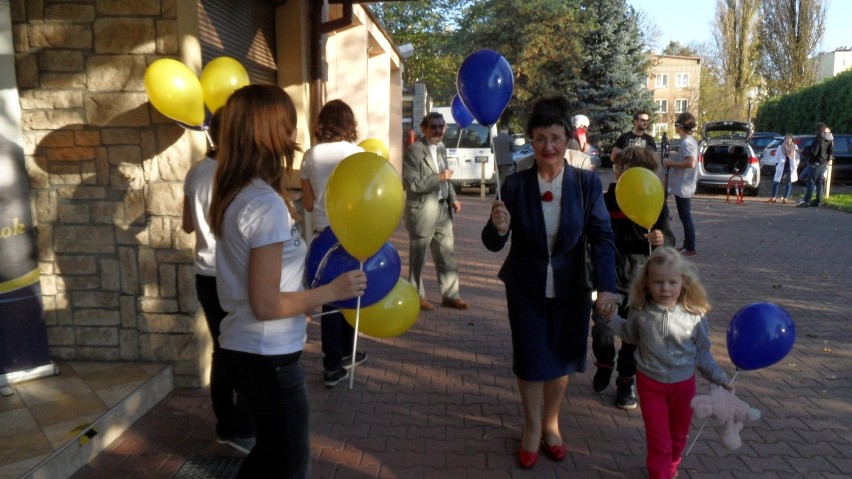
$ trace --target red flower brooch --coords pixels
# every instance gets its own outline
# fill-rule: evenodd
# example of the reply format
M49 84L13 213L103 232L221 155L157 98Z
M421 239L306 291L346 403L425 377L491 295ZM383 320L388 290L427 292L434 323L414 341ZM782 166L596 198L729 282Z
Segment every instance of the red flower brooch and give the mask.
M543 202L551 202L553 199L553 195L551 191L546 191L542 196L541 198Z

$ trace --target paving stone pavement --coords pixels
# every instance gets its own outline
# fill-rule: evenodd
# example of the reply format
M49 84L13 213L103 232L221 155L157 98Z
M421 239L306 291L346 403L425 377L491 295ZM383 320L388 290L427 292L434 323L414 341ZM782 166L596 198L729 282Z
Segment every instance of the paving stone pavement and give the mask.
M352 390L345 381L332 390L323 386L318 320L309 324L309 340L304 355L311 405L313 478L330 479L358 478L407 479L446 478L644 478L645 446L641 411L623 411L614 407L614 384L600 395L591 389L592 363L587 373L572 376L560 418L569 453L565 461L557 464L542 456L532 471L522 471L515 464L522 424L519 395L511 369L511 350L503 287L495 276L505 253L492 254L482 247L478 236L490 210L490 200L480 201L478 193L466 192L455 225L456 250L459 258L462 295L473 307L463 312L437 306L433 312L423 312L412 329L398 338L382 340L360 337L358 349L369 352L369 361L358 367ZM742 448L729 452L718 443L719 431L711 421L681 465L680 479L846 478L852 469L852 357L852 288L850 282L852 215L832 210L765 204L765 198L747 198L744 205L725 203L723 193L702 194L694 200L699 273L714 306L709 315L715 358L730 373L734 372L725 347L725 331L732 315L747 304L766 300L784 307L796 321L797 339L793 351L779 363L765 369L739 372L736 382L738 396L762 411L762 419L744 424ZM214 443L212 414L206 389L183 389L175 391L73 477L78 479L108 477L170 477L192 455L231 455L227 449ZM403 276L407 275L407 236L401 227L390 239L403 259ZM425 280L430 301L440 302L434 268L429 260ZM682 230L671 199L672 225L680 244ZM703 422L695 418L690 443ZM707 391L708 383L699 378L699 393Z

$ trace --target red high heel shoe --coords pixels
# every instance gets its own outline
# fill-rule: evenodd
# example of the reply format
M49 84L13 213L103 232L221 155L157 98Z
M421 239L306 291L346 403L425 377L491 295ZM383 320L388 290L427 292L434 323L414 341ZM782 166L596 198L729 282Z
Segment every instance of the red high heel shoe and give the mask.
M518 461L521 468L526 469L531 469L535 465L537 461L539 456L538 452L532 452L526 451L521 448L518 451Z
M544 442L542 448L543 452L545 456L554 461L559 462L564 460L566 456L566 448L565 444L556 446L549 445Z

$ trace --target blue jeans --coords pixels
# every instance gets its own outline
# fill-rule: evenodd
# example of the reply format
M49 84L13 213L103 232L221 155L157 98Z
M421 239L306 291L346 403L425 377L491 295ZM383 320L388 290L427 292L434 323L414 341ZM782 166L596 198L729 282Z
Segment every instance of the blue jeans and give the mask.
M221 349L229 375L236 384L237 390L247 403L256 427L256 444L244 461L237 476L238 479L270 478L281 479L300 479L310 477L310 447L309 406L303 366L299 360L302 351L289 354L267 356Z
M817 205L821 204L823 193L824 179L827 169L827 164L818 164L816 165L812 165L814 171L807 177L807 188L804 200L805 203L810 203L814 193L816 189L816 197L814 201Z
M687 250L695 250L696 242L695 227L691 215L691 198L683 198L676 195L675 196L676 205L679 218L682 223L684 232L683 248Z
M331 372L340 370L343 366L343 356L351 356L355 333L353 326L348 323L340 312L322 315L321 320L321 334L322 350L324 354L323 365L325 370ZM330 305L324 305L322 310L324 312L340 309Z
M196 274L196 291L198 300L202 307L213 342L210 384L212 407L217 420L216 427L217 437L225 439L240 438L254 436L254 429L248 409L245 402L241 400L239 395L234 399L234 385L225 373L225 369L222 365L219 340L221 322L227 314L220 306L215 277Z

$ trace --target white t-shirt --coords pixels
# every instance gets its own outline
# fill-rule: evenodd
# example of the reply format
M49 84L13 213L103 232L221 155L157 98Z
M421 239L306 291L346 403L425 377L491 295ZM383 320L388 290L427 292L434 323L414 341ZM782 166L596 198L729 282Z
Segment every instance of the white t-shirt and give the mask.
M185 178L184 193L189 202L189 206L196 237L194 261L195 273L206 276L216 276L215 254L216 242L210 230L207 217L211 201L214 176L217 162L210 158L206 158L191 167Z
M313 220L314 228L318 230L329 225L325 201L325 192L328 181L335 167L345 158L355 153L364 152L363 148L344 141L339 142L320 143L309 149L304 155L300 173L300 179L309 180L315 197L313 212Z
M549 202L541 201L549 254L552 254L560 224L561 207L562 187L564 168L549 184L539 176L538 178L540 191L543 193L549 190L553 196L553 200ZM547 271L545 290L545 296L548 298L555 298L554 276L553 271L552 264L549 259Z
M673 167L669 169L669 191L676 196L683 198L690 198L694 195L696 187L698 168L697 164L692 168L675 168ZM698 146L697 142L691 135L687 135L683 140L674 161L682 163L686 157L692 157L697 163L698 157Z
M223 220L223 232L217 243L216 257L218 293L221 305L228 314L221 324L220 345L226 349L264 355L289 354L303 349L306 339L306 320L304 314L274 320L260 321L255 317L249 301L248 290L248 270L250 250L283 241L282 270L279 288L283 292L303 291L304 262L306 254L306 245L290 216L284 201L272 187L259 179L255 179L240 192L226 209Z

